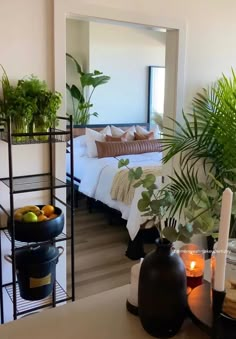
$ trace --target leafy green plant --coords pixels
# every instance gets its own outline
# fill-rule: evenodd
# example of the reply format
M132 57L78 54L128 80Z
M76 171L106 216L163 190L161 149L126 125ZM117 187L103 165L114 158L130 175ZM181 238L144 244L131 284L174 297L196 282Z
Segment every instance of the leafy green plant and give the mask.
M217 230L219 222L219 208L223 191L226 187L230 187L235 193L236 183L236 152L234 151L236 146L236 76L232 69L232 77L228 78L224 75L211 86L195 96L193 100L193 112L189 114L183 113L183 117L184 125L173 119L174 124L174 128L167 128L162 141L164 150L167 152L162 162L166 163L178 154L180 157L179 166L180 170L175 172L175 176L170 178L172 182L168 187L176 201L176 205L170 209L171 214L184 211L193 221L195 225L200 223L204 226L209 225L204 228L211 233L213 229ZM235 198L232 213L232 221L231 236L234 236L235 222ZM202 168L205 174L205 179L199 179L199 169ZM203 197L200 202L200 206L196 204L196 197ZM194 214L190 216L190 211L194 208Z
M3 74L1 79L2 89L2 98L0 98L0 108L1 114L3 118L11 118L12 122L19 125L23 124L21 123L27 124L31 121L33 112L35 108L35 103L30 100L25 94L20 86L13 86L11 85L6 72L2 65Z
M67 53L66 56L71 59L74 63L78 74L80 83L80 88L73 84L70 86L67 82L66 87L71 96L73 111L73 120L74 124L80 124L84 125L88 123L90 116L98 116L97 112L90 113L90 110L93 106L91 99L95 89L100 86L106 83L110 80L110 77L105 75L100 71L96 70L92 73L87 73L83 72L82 68L74 57ZM92 88L90 92L87 89Z
M20 88L23 93L24 97L28 99L32 104L34 108L31 123L41 127L47 128L52 127L57 124L57 120L56 115L61 103L62 97L59 92L53 92L48 89L45 81L42 81L33 75L28 78L18 81L17 87Z
M169 241L173 242L177 240L187 243L191 240L192 236L196 234L201 234L205 235L214 234L216 230L217 218L219 218L220 208L220 198L215 190L210 189L203 185L199 188L199 192L194 195L188 206L184 211L185 223L179 223L176 227L163 225L163 219L167 217L172 219L173 215L169 213L172 208L176 206L176 201L174 195L170 190L171 185L167 185L160 189L156 184L156 177L152 174L144 175L143 171L141 167L133 168L128 168L129 160L127 159L121 159L118 163L118 168L125 166L129 172L129 179L134 182L134 187L136 188L141 186L143 189L141 196L138 202L138 208L142 215L143 216L148 217L147 223L151 226L157 227L161 238L166 237ZM213 207L214 209L214 215L212 215Z
M188 114L182 112L184 124L170 118L174 123L174 128L165 127L162 142L165 155L163 159L164 164L179 154L179 169L174 171L174 175L169 177L170 183L161 189L159 193L150 195L145 186L146 179L140 179L141 169L135 170L129 169L131 178L139 179L135 186L141 185L144 189L142 196L138 204L138 208L144 215L163 216L163 212L170 217L177 215L183 219L185 223L179 223L177 229L165 228L161 232L169 241L180 240L188 243L194 234L212 235L217 236L219 222L222 193L226 187L230 187L234 194L231 222L231 237L235 236L236 230L236 113L236 75L232 69L232 77L228 78L224 75L211 86L195 96L193 100L193 112ZM165 196L172 197L174 203L171 204L162 197ZM123 160L119 166L128 166L127 160ZM203 169L204 177L199 175L199 169Z

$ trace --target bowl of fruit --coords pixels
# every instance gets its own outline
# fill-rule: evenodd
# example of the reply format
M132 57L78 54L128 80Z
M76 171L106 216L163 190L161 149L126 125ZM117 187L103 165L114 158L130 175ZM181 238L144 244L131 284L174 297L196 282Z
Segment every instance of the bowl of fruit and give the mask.
M50 205L31 205L29 206L25 206L17 209L14 213L15 237L16 240L26 242L32 242L47 241L54 238L59 235L62 231L64 226L64 215L61 209L57 207ZM11 225L9 219L8 225L8 229L11 236L12 234L12 230Z

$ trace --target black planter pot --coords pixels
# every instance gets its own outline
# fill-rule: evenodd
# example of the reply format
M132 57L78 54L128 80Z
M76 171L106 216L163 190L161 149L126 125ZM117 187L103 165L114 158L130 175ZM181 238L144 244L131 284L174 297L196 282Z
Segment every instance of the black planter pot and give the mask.
M43 245L38 247L34 248L18 250L16 253L16 262L17 278L19 286L20 295L23 299L30 300L39 300L44 298L51 294L53 290L53 286L55 282L55 275L56 265L58 261L59 256L63 253L64 249L62 246L57 247L50 245ZM12 257L6 254L5 258L8 262L12 262Z
M146 256L141 266L139 281L138 299L139 309L139 315L144 329L151 335L155 337L166 338L174 336L180 330L186 314L187 299L186 294L186 277L185 268L181 258L177 254L172 251L172 244L164 238L163 243L159 238L156 242L157 248Z

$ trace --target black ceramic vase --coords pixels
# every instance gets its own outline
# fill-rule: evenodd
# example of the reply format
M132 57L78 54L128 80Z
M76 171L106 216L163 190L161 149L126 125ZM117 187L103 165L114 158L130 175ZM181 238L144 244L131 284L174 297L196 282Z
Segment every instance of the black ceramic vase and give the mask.
M154 337L167 338L174 336L180 329L185 318L187 302L186 291L186 277L185 268L182 260L172 249L172 245L167 239L157 239L156 242L157 248L146 256L141 266L139 281L138 299L139 311L141 322L145 330Z

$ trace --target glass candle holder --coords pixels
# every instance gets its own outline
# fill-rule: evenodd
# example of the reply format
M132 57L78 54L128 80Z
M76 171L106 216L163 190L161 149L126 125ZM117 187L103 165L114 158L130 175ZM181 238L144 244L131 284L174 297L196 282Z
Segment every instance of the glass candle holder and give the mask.
M182 259L184 263L186 271L187 282L187 286L191 288L192 289L202 284L203 280L204 269L205 263L203 251L201 251L199 247L197 245L193 244L187 244L189 245L185 245L180 248L180 256Z

